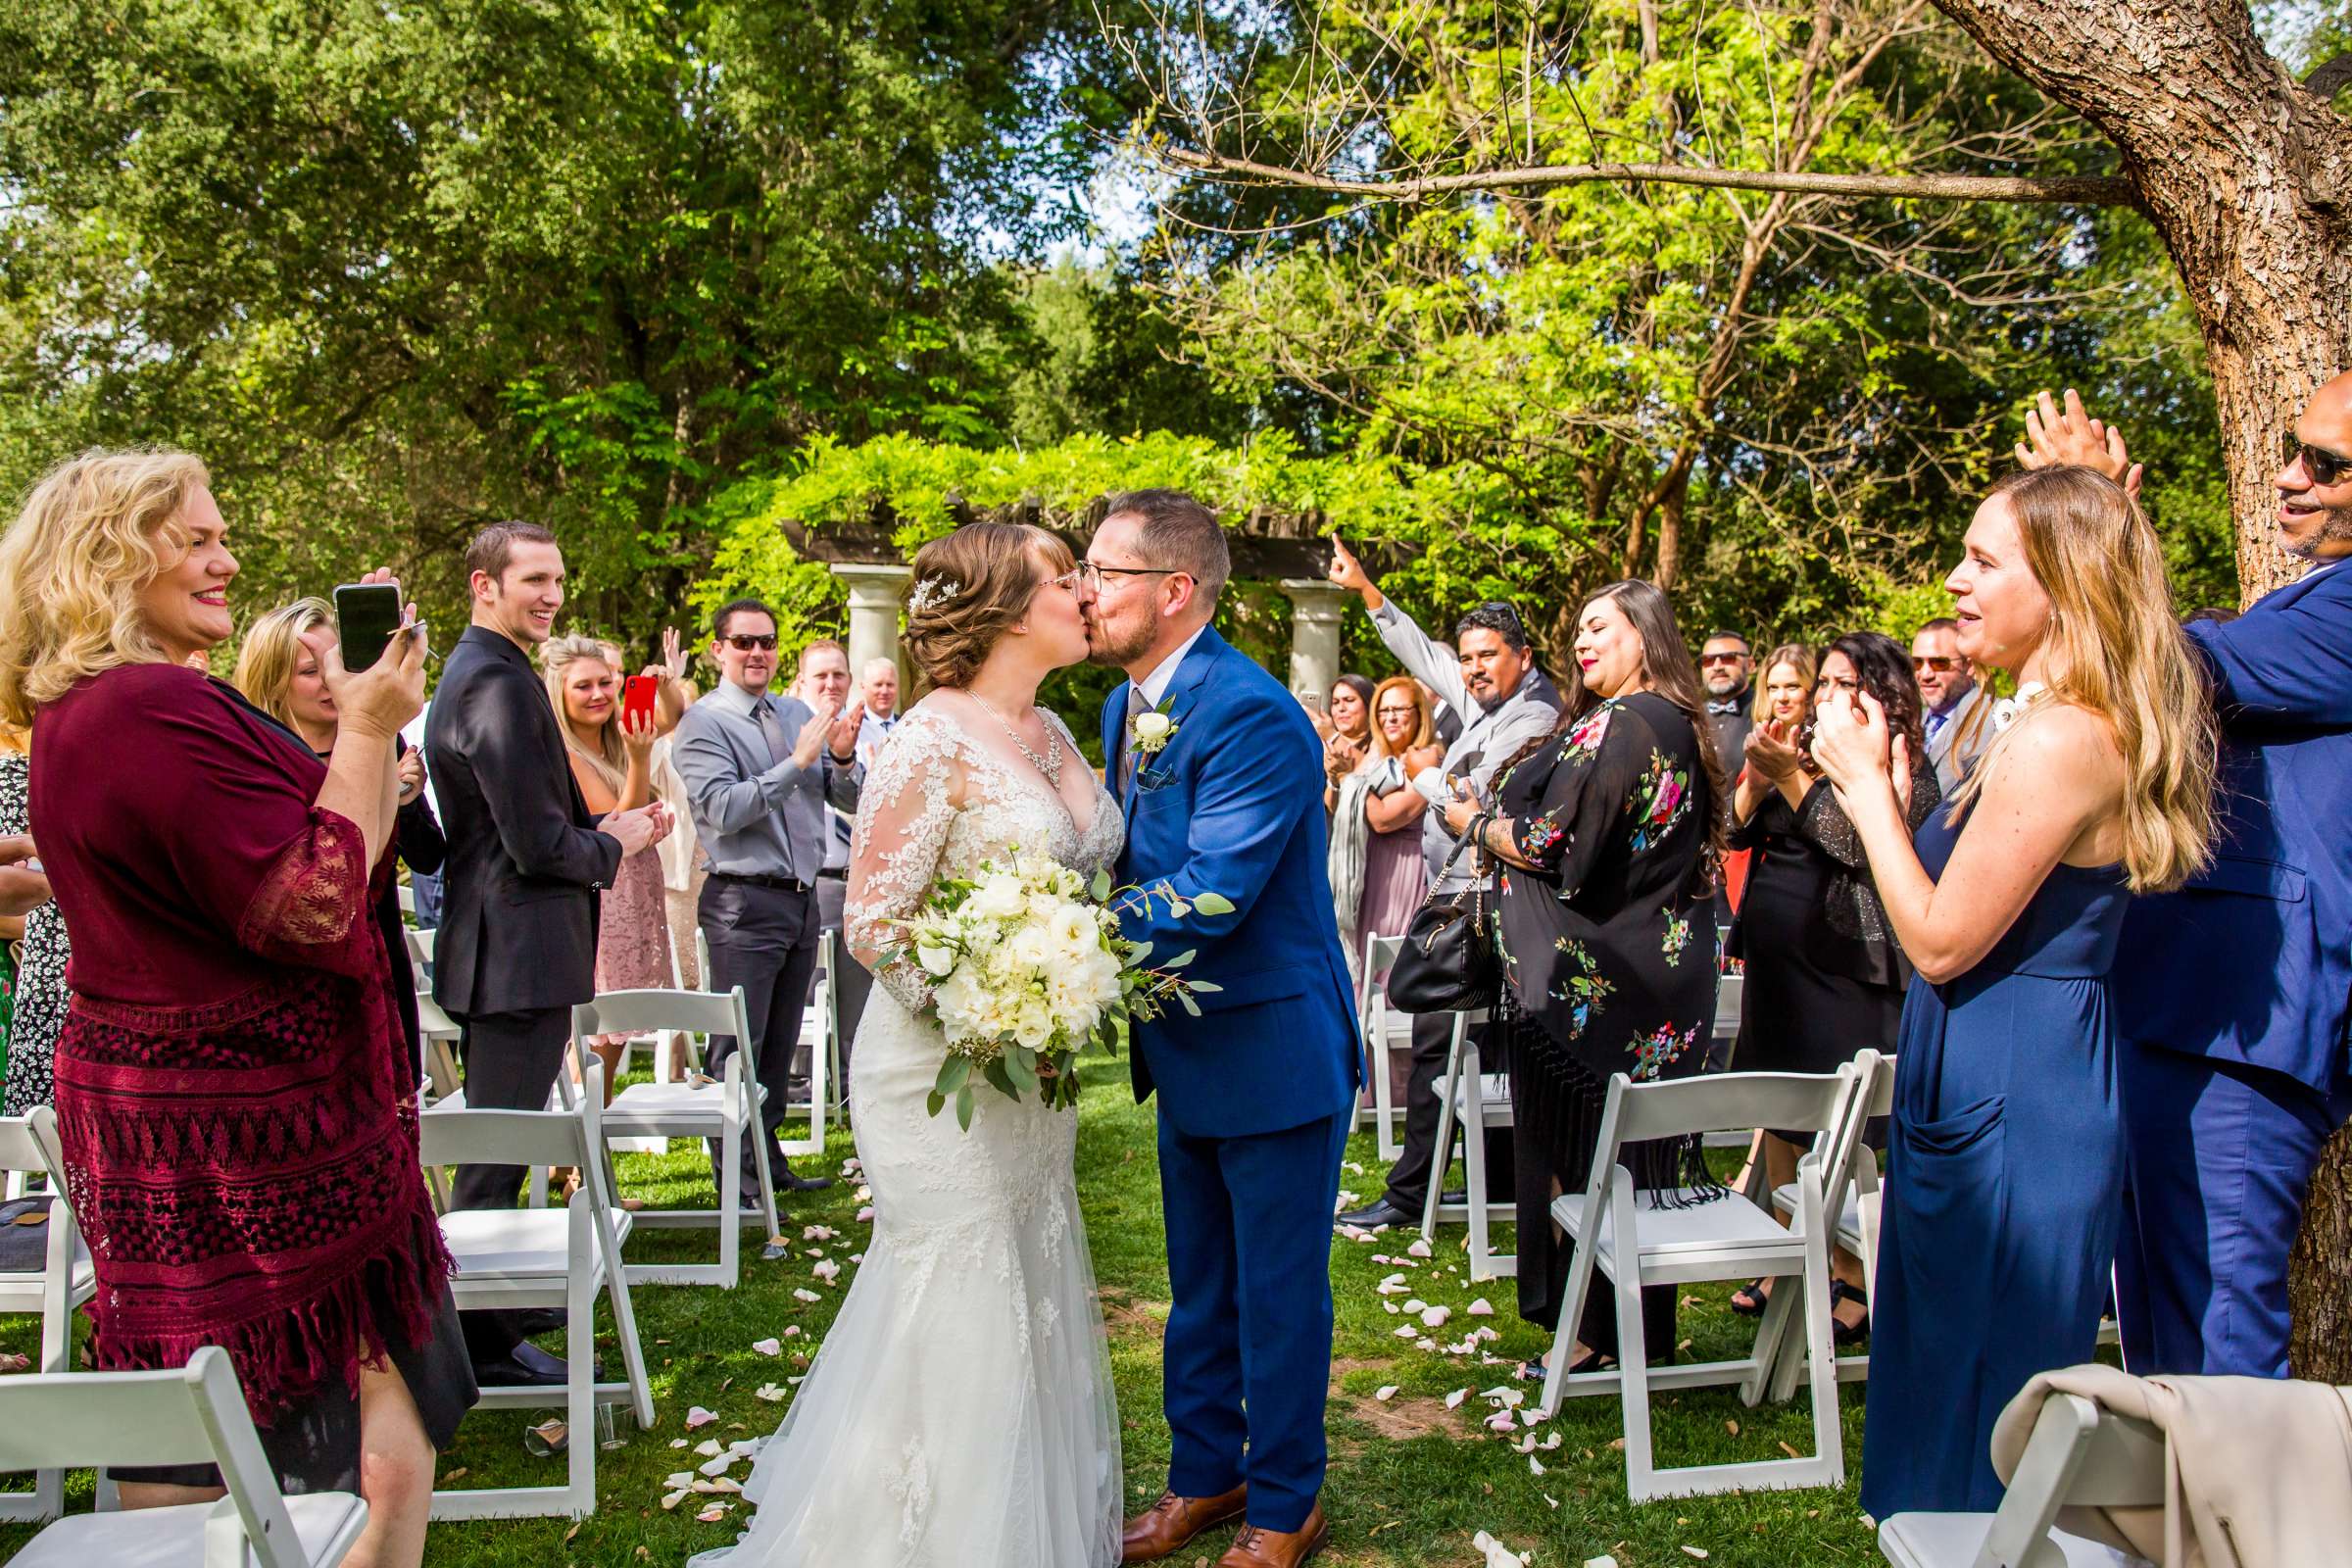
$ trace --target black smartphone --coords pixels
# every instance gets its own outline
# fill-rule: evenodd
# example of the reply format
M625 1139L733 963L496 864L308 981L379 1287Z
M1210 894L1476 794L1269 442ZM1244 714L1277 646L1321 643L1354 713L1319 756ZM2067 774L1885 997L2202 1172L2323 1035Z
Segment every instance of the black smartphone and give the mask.
M355 672L370 666L381 658L401 624L403 609L397 584L343 584L333 590L333 601L339 627L341 657L346 669Z

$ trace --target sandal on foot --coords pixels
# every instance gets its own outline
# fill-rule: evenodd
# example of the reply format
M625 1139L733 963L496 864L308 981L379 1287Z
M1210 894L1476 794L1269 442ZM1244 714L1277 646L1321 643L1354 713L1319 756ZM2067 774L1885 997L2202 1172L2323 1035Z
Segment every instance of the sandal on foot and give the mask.
M1851 1345L1869 1337L1868 1294L1839 1280L1832 1279L1830 1293L1834 1344L1840 1346ZM1841 1301L1850 1301L1864 1308L1864 1315L1860 1323L1846 1324L1836 1317L1836 1308Z
M1760 1278L1734 1292L1730 1298L1730 1304L1733 1311L1740 1315L1754 1317L1763 1315L1769 1301L1769 1297L1764 1290L1765 1280Z

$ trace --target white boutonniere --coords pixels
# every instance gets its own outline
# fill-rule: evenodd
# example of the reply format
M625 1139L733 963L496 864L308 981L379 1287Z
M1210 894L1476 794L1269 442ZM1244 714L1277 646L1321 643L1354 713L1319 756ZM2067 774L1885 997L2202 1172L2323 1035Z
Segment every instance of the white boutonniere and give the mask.
M1174 739L1180 727L1170 716L1173 697L1162 701L1157 709L1141 713L1131 720L1130 733L1132 743L1139 756L1149 757L1157 755Z
M2046 687L2039 681L2023 684L2014 697L1996 700L1993 706L1990 721L1996 734L2003 732L2029 711L2033 704L2045 693Z

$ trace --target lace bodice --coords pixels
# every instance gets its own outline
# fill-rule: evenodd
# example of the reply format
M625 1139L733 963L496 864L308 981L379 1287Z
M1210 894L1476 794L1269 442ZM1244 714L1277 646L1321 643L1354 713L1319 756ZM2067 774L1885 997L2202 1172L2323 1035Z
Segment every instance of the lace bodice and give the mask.
M900 933L887 922L913 914L942 873L964 873L988 858L1041 851L1087 875L1115 861L1123 845L1124 820L1116 802L1098 785L1091 818L1081 825L1041 772L1024 759L1009 759L934 701L926 700L907 712L870 764L857 818L844 925L850 947L859 955L878 954L874 975L912 1012L928 1000L920 967L900 955ZM1063 738L1067 766L1086 766L1066 726L1049 711L1046 716Z

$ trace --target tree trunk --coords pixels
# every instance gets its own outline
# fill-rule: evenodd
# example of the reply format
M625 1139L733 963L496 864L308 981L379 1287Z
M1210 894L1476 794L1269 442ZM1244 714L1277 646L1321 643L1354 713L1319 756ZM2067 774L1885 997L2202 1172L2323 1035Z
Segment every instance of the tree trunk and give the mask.
M2327 1143L2314 1172L2302 1223L2289 1259L2288 1290L2291 1312L2289 1362L2293 1377L2337 1385L2352 1385L2352 1292L2347 1291L2347 1279L2352 1277L2352 1128L2342 1128Z
M2276 545L2274 475L2280 466L2281 438L2317 386L2352 366L2352 125L2262 47L2243 0L2099 0L2052 7L2043 0L1935 0L2002 64L2100 127L2117 144L2196 311L2214 380L2237 539L2241 594L2248 603L2305 568ZM2297 1376L2352 1384L2352 1131L2338 1130L2314 1174L2290 1266L2291 1363ZM2109 414L2129 431L2141 411L2117 408Z
M2275 545L2273 477L2280 466L2280 438L2317 386L2352 365L2352 124L2266 52L2242 0L2116 0L2052 7L2041 0L1934 0L1995 59L2102 129L2119 147L2145 209L2168 247L2198 318L2214 380L2237 533L2241 591L2248 601L2300 573L2304 564ZM2129 431L2136 411L2111 411Z

